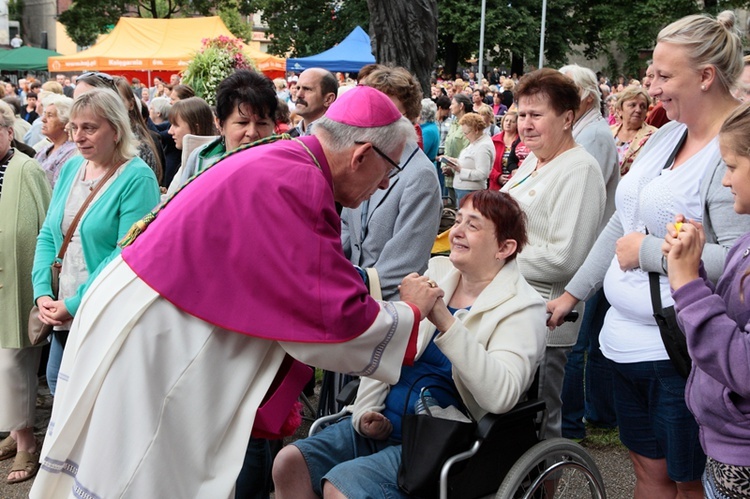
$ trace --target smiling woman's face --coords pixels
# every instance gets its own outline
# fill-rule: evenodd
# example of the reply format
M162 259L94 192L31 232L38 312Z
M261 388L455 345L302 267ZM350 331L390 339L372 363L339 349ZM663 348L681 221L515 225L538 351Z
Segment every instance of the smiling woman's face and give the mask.
M689 124L704 117L704 113L701 105L697 105L700 101L701 95L705 93L701 88L702 83L701 72L696 70L688 53L684 47L675 44L660 42L654 50L653 57L654 78L649 89L649 96L660 99L669 119L683 123Z
M451 248L450 259L456 268L462 271L478 270L492 265L500 248L498 243L494 225L491 220L485 217L473 207L471 201L466 201L457 213L455 224L450 230L449 239Z

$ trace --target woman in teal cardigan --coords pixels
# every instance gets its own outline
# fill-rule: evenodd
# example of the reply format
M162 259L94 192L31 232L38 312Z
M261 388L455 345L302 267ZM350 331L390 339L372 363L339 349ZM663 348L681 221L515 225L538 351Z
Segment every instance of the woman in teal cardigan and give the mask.
M70 129L82 156L73 158L63 166L54 190L51 203L37 242L32 277L35 301L40 310L40 320L54 326L47 369L47 381L53 396L57 385L57 375L68 330L85 292L98 273L119 251L117 243L134 223L140 219L158 203L160 194L156 177L148 165L137 157L137 142L130 128L126 110L118 96L110 90L96 89L78 97L71 108ZM59 291L56 300L52 291L50 266L55 261L69 226L90 192L101 181L105 183L86 209L75 231L62 262Z

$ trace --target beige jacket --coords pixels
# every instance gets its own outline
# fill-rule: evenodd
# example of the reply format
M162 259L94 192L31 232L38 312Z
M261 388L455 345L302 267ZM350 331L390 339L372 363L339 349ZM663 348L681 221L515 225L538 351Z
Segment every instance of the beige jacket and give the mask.
M509 411L522 399L531 383L544 353L546 329L546 306L544 300L522 277L515 261L509 261L477 299L469 312L461 311L456 314L457 319L451 328L436 337L435 343L451 362L454 382L462 399L474 418L479 419L487 413L503 413ZM364 413L372 411L382 412L390 385L363 377L355 403L351 406L353 426L359 431L359 421ZM449 302L460 280L460 274L447 257L431 258L426 275L435 281L445 292L444 302ZM420 325L418 340L418 359L427 347L436 327L425 318Z

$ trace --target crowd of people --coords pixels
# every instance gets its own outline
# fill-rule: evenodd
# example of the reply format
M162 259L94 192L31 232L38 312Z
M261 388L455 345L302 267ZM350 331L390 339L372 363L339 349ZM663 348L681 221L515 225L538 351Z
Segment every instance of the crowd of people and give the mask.
M750 104L744 104L742 44L729 11L717 16L688 16L662 29L643 79L611 84L588 68L576 65L536 70L516 79L492 70L484 81L434 78L429 98L406 68L367 65L352 80L318 67L277 81L250 70L238 70L218 85L213 108L175 76L147 87L138 80L97 72L6 86L0 113L0 428L0 460L13 459L8 484L35 478L33 498L139 496L267 498L273 485L278 498L409 497L398 485L404 414L413 414L421 390L429 385L439 406L456 406L475 418L508 411L525 398L542 398L547 407L546 436L583 440L588 425L617 429L634 465L636 498L669 497L750 498L750 393L746 379L750 346L744 284L750 269ZM294 432L301 419L296 399L312 375L308 365L363 377L349 417L274 454L270 443ZM673 350L661 333L655 295L664 309L673 306L693 365L689 377L678 369ZM41 363L55 405L43 443L33 435ZM455 222L447 232L450 255L430 257L447 206L455 209ZM48 350L30 343L27 330L31 309L51 330ZM582 313L579 323L562 322L573 309Z

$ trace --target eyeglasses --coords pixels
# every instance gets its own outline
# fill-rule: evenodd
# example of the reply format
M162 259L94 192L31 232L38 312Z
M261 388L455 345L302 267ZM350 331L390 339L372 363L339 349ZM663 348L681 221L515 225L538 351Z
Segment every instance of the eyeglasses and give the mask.
M389 171L388 178L391 179L393 178L405 168L419 149L418 145L415 149L410 155L407 160L403 165L400 165L394 161L380 149L376 146L371 143L370 144L377 154L384 158L387 162L391 164L393 168ZM356 141L355 144L360 145L368 144L366 142Z
M111 88L115 89L115 83L114 78L110 75L106 73L91 71L85 72L78 76L78 81L85 78L95 78L101 81L107 85Z

